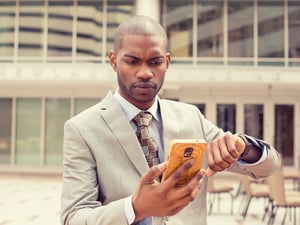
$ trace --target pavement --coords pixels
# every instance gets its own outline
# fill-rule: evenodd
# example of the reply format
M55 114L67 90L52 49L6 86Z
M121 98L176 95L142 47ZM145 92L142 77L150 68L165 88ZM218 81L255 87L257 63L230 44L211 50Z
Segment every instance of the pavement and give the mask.
M59 215L60 207L60 200L62 183L61 176L57 175L32 175L0 174L0 225L60 225ZM220 201L215 201L213 205L212 212L208 217L208 225L265 225L267 224L267 219L262 222L262 216L265 204L264 200L255 199L251 202L246 219L241 216L242 202L243 196L238 196L234 201L233 207L234 209L232 215L230 212L230 207L231 201L229 195L220 195ZM237 191L238 184L237 180L221 178L220 181L234 185ZM284 210L281 210L276 218L274 225L280 225ZM287 216L285 225L293 224L292 220ZM300 214L298 209L297 223L300 225Z
M61 177L57 176L52 176L46 175L45 177L40 175L36 176L30 175L0 175L0 225L60 225L59 217L61 188Z

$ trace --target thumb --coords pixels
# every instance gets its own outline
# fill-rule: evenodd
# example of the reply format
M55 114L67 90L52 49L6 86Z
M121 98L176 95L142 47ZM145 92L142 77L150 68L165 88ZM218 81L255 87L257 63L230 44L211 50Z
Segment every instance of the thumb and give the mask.
M206 169L205 175L209 177L214 175L216 172L209 167Z
M239 135L235 144L235 146L237 150L240 154L243 153L244 150L246 146L246 140L240 136Z
M165 171L166 167L166 163L164 162L162 163L161 163L157 165L151 167L149 171L145 174L144 175L141 182L144 183L153 183L156 178L158 177Z

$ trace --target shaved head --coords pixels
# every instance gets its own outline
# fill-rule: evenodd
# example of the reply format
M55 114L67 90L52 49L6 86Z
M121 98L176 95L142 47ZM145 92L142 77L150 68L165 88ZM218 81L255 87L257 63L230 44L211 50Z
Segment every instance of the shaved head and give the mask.
M115 34L114 39L114 51L117 52L121 47L122 49L122 40L124 35L135 35L154 36L161 36L164 40L166 49L167 47L167 37L166 33L164 29L158 22L151 18L146 16L139 15L134 17L133 17L121 23L118 27Z

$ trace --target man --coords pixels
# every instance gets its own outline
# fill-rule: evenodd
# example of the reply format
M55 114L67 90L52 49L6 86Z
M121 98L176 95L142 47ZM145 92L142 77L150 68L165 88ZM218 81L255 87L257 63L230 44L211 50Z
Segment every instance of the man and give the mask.
M183 103L160 99L157 95L164 81L165 74L169 66L171 57L167 50L167 38L164 29L155 21L145 16L136 16L120 24L115 34L114 49L109 55L110 64L117 75L118 89L109 93L101 102L83 112L66 122L65 126L64 149L64 177L62 197L62 224L79 225L135 224L158 225L164 224L177 225L206 225L206 188L207 176L211 176L215 173L225 170L246 174L256 178L267 177L280 167L280 159L274 148L259 140L243 135L234 135L229 132L225 132L204 118L200 111L194 106ZM165 169L164 161L167 155L170 142L174 139L194 138L203 139L208 143L207 150L207 158L204 162L204 169L200 170L183 188L174 185L193 164L193 160L187 161L172 174L167 180L162 182L158 181ZM147 112L153 117L150 124L150 133L157 146L159 164L149 167L135 132L138 128L134 118L140 111Z

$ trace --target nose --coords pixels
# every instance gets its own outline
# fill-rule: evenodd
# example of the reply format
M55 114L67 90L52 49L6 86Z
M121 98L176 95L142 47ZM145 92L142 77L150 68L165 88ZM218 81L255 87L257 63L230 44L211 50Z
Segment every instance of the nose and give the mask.
M137 77L141 79L145 80L149 79L153 77L153 73L150 67L145 63L143 63L140 67L136 74Z

